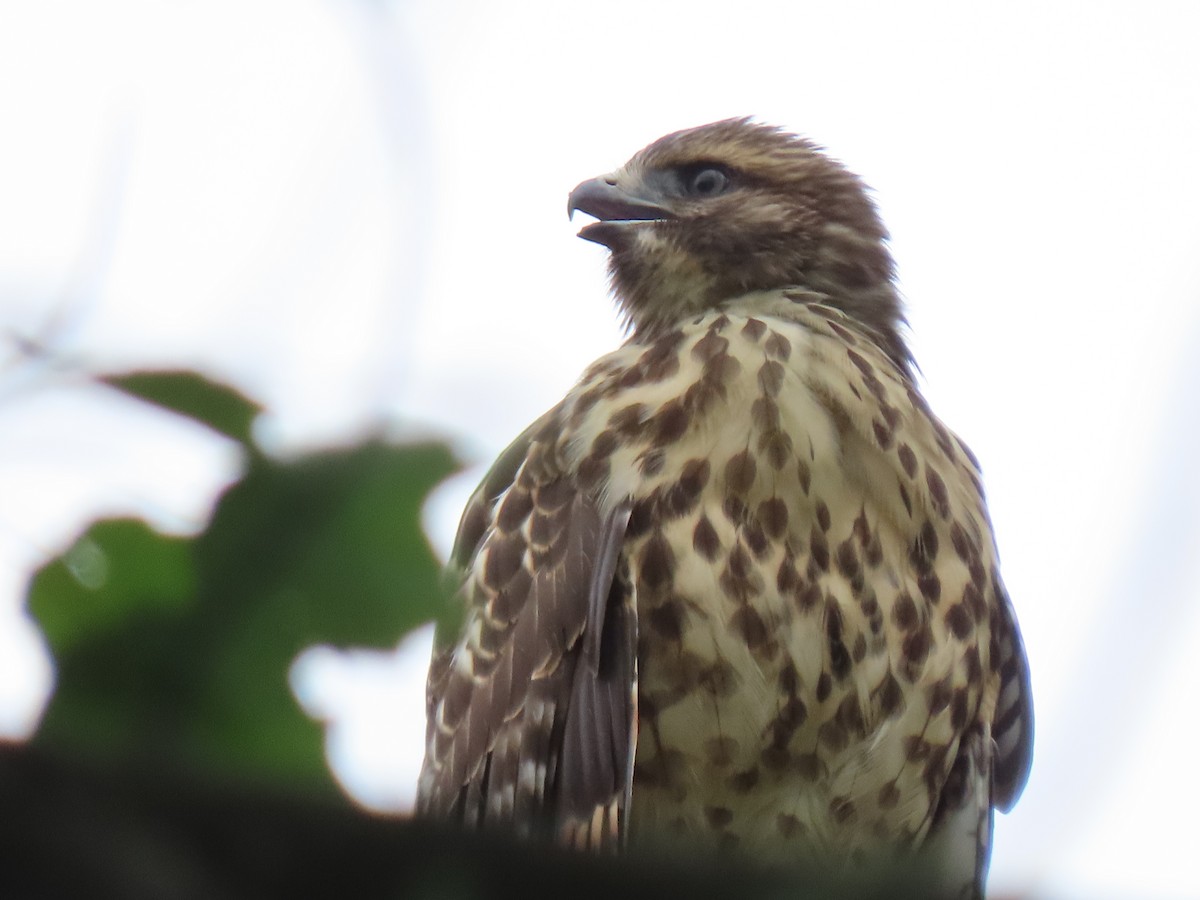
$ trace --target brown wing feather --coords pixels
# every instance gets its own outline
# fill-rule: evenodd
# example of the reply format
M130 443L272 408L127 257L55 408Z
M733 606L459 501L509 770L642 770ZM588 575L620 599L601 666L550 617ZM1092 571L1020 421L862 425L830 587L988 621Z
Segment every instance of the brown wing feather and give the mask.
M566 471L560 456L561 432L557 408L532 425L500 458L468 502L451 562L463 574L459 595L467 607L464 632L456 643L441 642L431 665L428 687L427 751L418 790L418 813L477 827L503 827L523 835L556 834L569 842L604 847L621 834L632 766L632 737L636 713L636 623L627 579L616 579L629 506L606 511Z

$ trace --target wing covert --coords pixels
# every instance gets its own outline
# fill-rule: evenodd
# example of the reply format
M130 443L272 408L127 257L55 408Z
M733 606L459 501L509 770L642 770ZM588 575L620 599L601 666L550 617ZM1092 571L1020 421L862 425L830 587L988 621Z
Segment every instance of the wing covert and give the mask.
M522 835L551 835L590 846L607 846L621 834L632 766L632 737L636 713L636 620L627 579L620 578L621 547L629 512L627 503L605 511L563 465L559 407L532 424L501 456L470 499L461 523L451 564L462 577L457 597L467 607L463 631L456 642L436 646L427 689L427 749L418 789L418 813L478 827L504 826Z

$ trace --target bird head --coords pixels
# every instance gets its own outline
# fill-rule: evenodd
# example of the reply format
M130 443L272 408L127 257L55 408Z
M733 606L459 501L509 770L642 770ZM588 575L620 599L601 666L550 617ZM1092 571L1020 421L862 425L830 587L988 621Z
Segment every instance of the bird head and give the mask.
M584 181L571 192L567 211L590 214L598 220L583 227L578 236L610 248L609 267L614 293L635 331L657 331L747 293L795 287L816 294L857 321L904 370L910 358L900 333L903 319L884 227L862 181L805 138L746 119L730 119L667 135L652 143L613 173Z

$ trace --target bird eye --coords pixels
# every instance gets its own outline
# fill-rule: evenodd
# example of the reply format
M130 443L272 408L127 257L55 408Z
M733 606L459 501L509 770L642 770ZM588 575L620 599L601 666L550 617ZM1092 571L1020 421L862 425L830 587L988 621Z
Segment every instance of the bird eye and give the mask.
M685 172L683 180L686 194L693 197L707 198L721 194L728 188L730 181L728 174L720 168L710 167L704 167Z

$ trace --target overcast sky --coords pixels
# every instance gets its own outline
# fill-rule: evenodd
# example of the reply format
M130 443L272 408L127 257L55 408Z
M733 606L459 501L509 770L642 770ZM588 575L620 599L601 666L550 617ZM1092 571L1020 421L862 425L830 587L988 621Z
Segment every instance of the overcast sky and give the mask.
M348 440L381 423L451 436L474 468L439 491L427 512L432 541L444 550L479 468L622 337L604 287L602 248L577 240L564 212L567 191L582 179L608 171L663 132L746 113L809 135L871 183L891 233L927 398L982 459L1004 569L1032 660L1039 730L1033 776L1014 814L997 818L993 887L1054 897L1192 896L1200 892L1193 856L1200 783L1193 774L1200 639L1200 424L1200 59L1191 4L890 2L510 4L439 0L398 3L276 2L3 4L0 8L0 653L0 732L27 734L51 687L51 667L21 608L26 574L99 513L135 512L173 529L197 528L238 463L232 446L87 386L62 366L194 365L234 383L269 406L262 437L280 453ZM419 760L424 653L311 652L293 674L307 708L333 720L329 744L339 778L365 802L392 809L407 802ZM18 352L14 336L53 348L51 363Z

